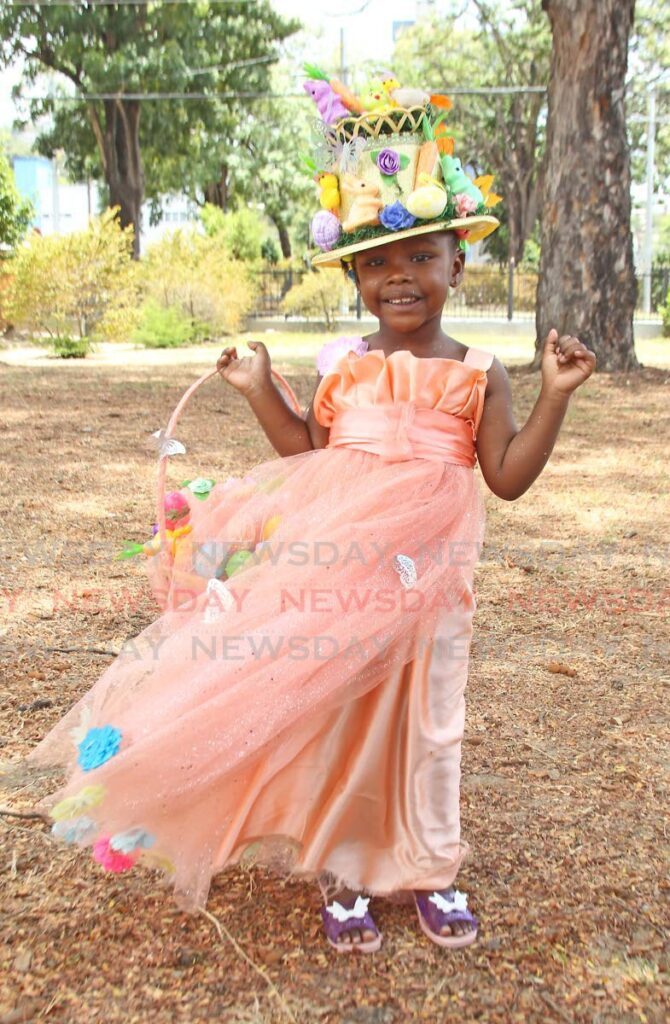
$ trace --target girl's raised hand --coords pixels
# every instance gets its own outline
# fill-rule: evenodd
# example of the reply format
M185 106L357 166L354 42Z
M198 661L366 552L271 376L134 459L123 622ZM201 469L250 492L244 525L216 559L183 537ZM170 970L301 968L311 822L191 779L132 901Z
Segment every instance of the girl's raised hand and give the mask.
M542 390L569 395L591 375L596 365L596 355L574 336L558 336L556 329L551 329L545 341L541 364L542 382Z
M253 351L254 355L238 358L237 348L234 346L224 349L217 361L217 369L222 377L230 384L245 395L260 391L272 384L270 355L264 343L251 341L246 343Z

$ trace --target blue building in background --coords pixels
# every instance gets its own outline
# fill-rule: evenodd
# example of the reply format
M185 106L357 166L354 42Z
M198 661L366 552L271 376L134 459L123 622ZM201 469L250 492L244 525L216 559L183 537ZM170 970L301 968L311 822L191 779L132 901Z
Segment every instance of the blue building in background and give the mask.
M13 156L12 162L17 188L21 195L31 201L35 212L31 225L43 234L64 233L85 229L90 215L98 211L98 193L94 185L59 183L57 163L42 156Z

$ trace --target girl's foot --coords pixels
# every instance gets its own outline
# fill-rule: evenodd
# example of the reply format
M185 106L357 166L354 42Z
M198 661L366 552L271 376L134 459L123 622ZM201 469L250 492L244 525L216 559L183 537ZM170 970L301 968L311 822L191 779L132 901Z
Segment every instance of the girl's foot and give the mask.
M446 889L437 891L415 891L414 896L421 928L438 945L456 947L468 945L476 939L478 921L467 908L467 895L458 891L453 886Z
M330 944L342 952L357 950L364 952L371 952L380 948L381 936L368 910L369 898L362 897L360 893L344 888L325 901L322 914L326 936Z

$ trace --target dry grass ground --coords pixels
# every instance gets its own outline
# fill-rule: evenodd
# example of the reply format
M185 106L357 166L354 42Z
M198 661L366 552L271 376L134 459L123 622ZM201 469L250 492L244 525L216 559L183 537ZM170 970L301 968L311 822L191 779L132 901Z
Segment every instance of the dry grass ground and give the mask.
M283 884L260 872L235 871L216 877L208 908L214 919L184 915L150 874L107 875L85 855L52 843L44 822L0 814L0 1024L23 1021L191 1024L297 1021L301 1024L400 1024L407 1021L507 1021L658 1022L667 1019L667 838L663 816L668 804L666 708L668 703L667 571L669 370L647 367L637 375L593 377L570 406L555 454L535 487L514 504L487 495L487 543L476 577L478 603L471 665L462 798L462 829L473 850L459 879L481 921L480 941L465 951L439 950L423 937L408 907L382 902L377 910L386 945L374 957L335 957L320 935L318 892L295 881ZM112 560L126 539L145 539L153 516L155 460L145 446L199 370L193 365L6 365L1 352L3 500L1 552L3 681L0 703L0 759L24 755L100 674L114 652L157 614L139 563ZM178 434L189 450L172 479L238 473L273 454L242 399L217 380L196 395ZM538 390L538 378L512 367L517 422L523 423ZM279 357L275 364L306 403L313 386L314 369ZM33 792L0 796L5 809L28 811Z

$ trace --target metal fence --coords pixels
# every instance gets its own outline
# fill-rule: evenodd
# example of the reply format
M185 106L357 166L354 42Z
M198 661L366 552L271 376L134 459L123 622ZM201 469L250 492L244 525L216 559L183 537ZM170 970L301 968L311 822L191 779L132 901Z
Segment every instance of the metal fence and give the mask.
M538 276L536 272L489 264L468 265L460 286L451 291L447 311L452 318L499 318L522 321L534 319ZM282 270L268 268L254 274L257 288L256 302L251 315L260 317L283 316L282 301L293 286L298 284L308 273L315 272L305 268ZM652 272L651 297L651 314L643 313L643 278L638 278L636 317L643 319L648 316L655 321L660 315L660 308L664 305L670 284L670 266L656 266ZM363 311L353 285L339 315L360 316Z
M651 275L643 274L639 276L637 280L638 286L636 308L636 317L641 318L649 317L655 320L660 314L661 308L665 305L670 288L670 265L664 265L656 264L651 271ZM645 302L645 286L650 276L650 313L646 312L644 308Z

